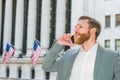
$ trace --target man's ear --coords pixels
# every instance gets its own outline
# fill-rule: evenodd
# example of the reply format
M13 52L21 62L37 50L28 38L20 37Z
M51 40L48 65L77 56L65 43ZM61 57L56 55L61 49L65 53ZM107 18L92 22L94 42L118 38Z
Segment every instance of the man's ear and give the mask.
M92 34L90 35L96 34L96 28L91 28L90 33Z

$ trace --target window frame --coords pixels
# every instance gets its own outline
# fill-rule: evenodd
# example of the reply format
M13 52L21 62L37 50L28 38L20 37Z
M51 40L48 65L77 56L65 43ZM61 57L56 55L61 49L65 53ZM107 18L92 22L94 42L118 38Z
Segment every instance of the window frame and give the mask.
M120 39L116 39L115 42L115 50L120 51L118 48L120 48ZM117 44L117 41L119 41L119 44Z
M110 39L109 39L105 40L104 48L105 47L106 48L110 48Z
M119 19L120 15L120 14L116 14L115 17L115 25L116 27L120 26L120 17ZM118 22L117 20L118 18Z
M111 26L111 16L110 15L106 15L105 18L105 28L110 28ZM108 22L108 20L109 20L109 21Z

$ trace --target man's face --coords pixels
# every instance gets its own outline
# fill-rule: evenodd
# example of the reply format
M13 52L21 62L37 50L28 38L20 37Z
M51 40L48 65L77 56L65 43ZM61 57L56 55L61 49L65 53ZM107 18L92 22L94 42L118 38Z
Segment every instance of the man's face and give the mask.
M82 44L90 38L90 30L88 22L88 20L79 20L76 26L75 27L74 33L75 31L74 36L74 40L75 44Z

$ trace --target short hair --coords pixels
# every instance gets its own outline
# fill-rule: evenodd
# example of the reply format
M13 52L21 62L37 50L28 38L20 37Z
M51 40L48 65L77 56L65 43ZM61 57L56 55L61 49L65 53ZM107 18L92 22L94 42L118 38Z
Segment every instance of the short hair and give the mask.
M100 22L93 18L86 16L82 16L78 19L81 20L88 20L88 24L91 25L88 27L95 28L96 28L96 40L99 35L101 31L101 26Z

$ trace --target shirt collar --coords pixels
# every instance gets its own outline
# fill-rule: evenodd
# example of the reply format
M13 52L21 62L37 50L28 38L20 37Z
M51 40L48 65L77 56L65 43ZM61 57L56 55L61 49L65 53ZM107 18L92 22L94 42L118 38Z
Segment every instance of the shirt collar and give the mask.
M82 45L80 48L80 52L85 53L96 53L97 52L98 44L97 42L91 49L86 52L82 49Z

